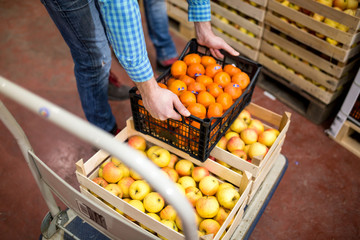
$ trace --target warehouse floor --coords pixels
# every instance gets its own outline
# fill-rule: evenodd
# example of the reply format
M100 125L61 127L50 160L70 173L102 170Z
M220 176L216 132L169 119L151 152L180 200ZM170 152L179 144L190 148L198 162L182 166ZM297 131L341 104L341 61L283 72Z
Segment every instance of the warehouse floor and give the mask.
M331 119L320 125L316 125L279 101L268 98L257 86L251 101L276 113L292 112L291 123L282 152L288 159L288 168L281 182L252 234L250 239L360 239L360 234L360 159L329 138L324 132L331 124ZM73 63L68 49L62 38L39 1L13 1L5 0L0 2L0 75L77 115L84 118L77 92L73 72ZM41 222L48 210L15 140L2 123L0 123L0 150L1 154L0 185L0 239L38 239ZM0 99L13 114L29 139L36 154L66 181L78 189L78 185L75 175L75 164L80 158L88 159L94 152L91 146L44 120L5 97L1 95ZM131 116L130 101L110 102L120 127L125 127L125 121ZM122 80L124 84L133 84L121 68L114 60L112 69ZM187 42L174 32L171 33L180 53ZM150 61L155 65L155 51L146 33Z

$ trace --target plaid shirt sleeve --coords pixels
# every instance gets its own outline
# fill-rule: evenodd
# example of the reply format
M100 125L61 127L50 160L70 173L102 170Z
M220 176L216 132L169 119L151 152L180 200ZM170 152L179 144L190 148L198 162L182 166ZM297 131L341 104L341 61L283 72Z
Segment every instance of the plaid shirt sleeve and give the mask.
M137 0L116 0L118 1L110 0L99 0L100 8L107 32L108 38L113 48L115 54L121 64L124 68L131 79L136 82L143 82L149 80L153 75L153 71L148 57L142 26L141 17Z
M211 21L211 13L210 0L188 0L188 5L189 3L188 10L188 20L191 22L200 22Z

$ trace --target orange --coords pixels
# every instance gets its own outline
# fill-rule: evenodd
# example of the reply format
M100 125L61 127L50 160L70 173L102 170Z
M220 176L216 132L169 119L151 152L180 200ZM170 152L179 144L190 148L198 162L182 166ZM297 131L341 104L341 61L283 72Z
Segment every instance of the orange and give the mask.
M217 64L211 64L207 66L205 70L205 75L206 75L212 78L214 77L216 73L221 72L222 72L222 68L221 65Z
M212 64L216 64L216 62L215 58L211 57L213 56L207 56L205 55L201 57L201 63L205 68L209 65Z
M187 86L186 85L183 81L179 80L175 80L175 81L171 83L171 85L167 88L178 96L183 92L187 90Z
M190 77L187 75L183 75L178 79L181 80L184 82L185 82L186 85L189 85L190 83L195 82L195 79Z
M242 72L235 74L232 78L232 82L238 84L242 90L246 88L249 84L250 83L250 79L248 75L244 72Z
M174 62L171 67L171 72L172 76L174 76L176 78L181 77L179 76L185 75L187 70L187 66L185 62L181 60L178 60Z
M186 90L193 92L194 94L198 94L199 92L207 90L206 89L206 88L204 84L199 82L194 82L188 85L188 89Z
M195 53L191 53L187 55L183 58L183 60L188 66L193 63L201 63L201 56L199 54Z
M223 106L219 103L211 103L208 108L207 111L207 118L216 117L221 117L223 114Z
M199 103L205 106L206 109L211 103L215 103L215 101L216 101L214 96L212 96L209 92L205 91L201 91L197 96L196 98L198 103Z
M230 83L224 88L224 92L230 94L233 100L234 100L240 97L242 93L242 90L238 84L234 83Z
M178 79L173 78L169 78L166 84L168 88L171 84L171 83L175 81L176 80Z
M242 72L241 71L241 69L231 64L227 64L226 66L225 64L223 71L226 72L232 77L234 74Z
M213 79L205 75L200 75L202 76L198 76L196 79L197 82L200 82L204 84L205 86L205 87L211 83L213 83Z
M212 83L208 85L207 84L206 90L212 95L216 98L221 93L223 93L223 89L216 83Z
M220 94L216 99L216 102L221 104L223 107L224 111L225 111L230 108L233 103L233 100L230 94L223 92L225 93Z
M181 93L179 97L180 100L186 108L187 107L191 104L194 103L196 103L196 95L193 93L189 91L185 91Z
M202 104L198 103L194 103L190 104L187 108L188 110L192 115L197 117L201 119L205 118L206 114L206 109Z
M164 83L160 83L159 81L158 85L162 88L167 89L167 87Z
M194 63L190 64L187 68L187 75L193 78L197 77L204 74L205 73L205 69L203 65L200 63Z
M229 74L225 72L218 72L214 77L214 82L218 84L223 88L231 82L231 78Z

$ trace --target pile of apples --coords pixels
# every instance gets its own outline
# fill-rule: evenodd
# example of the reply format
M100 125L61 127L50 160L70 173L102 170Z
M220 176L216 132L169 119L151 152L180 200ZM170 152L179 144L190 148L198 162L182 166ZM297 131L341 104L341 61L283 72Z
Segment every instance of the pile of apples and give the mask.
M156 145L148 147L146 140L141 136L135 135L128 138L127 144L131 147L138 150L146 156L154 163L175 183L178 188L186 197L194 208L194 214L197 220L199 236L203 235L216 234L240 198L240 194L237 188L233 185L227 182L221 182L204 167L195 165L189 160L180 158L176 155L161 147ZM181 232L182 228L181 221L173 207L165 202L162 196L158 193L152 190L149 184L134 171L125 166L118 158L111 157L110 161L104 162L99 168L99 174L93 181L113 194L117 196L139 210L147 214L173 230ZM108 203L107 204L132 221L136 221ZM152 230L139 223L140 226L155 234ZM160 238L165 239L165 238L159 235Z
M279 135L279 131L274 128L269 128L265 129L264 123L257 119L253 119L250 112L245 109L240 112L240 113L231 125L229 129L217 144L218 147L227 151L249 162L251 162L254 157L257 157L261 159L266 155L269 149L274 143ZM225 166L230 167L230 165L228 165L221 160L215 159L217 161ZM213 160L215 158L211 157Z

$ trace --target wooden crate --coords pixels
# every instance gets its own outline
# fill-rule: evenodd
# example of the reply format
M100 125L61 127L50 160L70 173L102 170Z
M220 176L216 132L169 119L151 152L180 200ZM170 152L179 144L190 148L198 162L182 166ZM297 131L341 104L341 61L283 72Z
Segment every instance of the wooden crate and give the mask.
M167 13L169 18L169 22L170 28L174 30L187 40L189 40L195 37L195 34L194 23L188 21L188 5L187 1L170 0L166 0L167 6Z
M352 122L348 120L346 120L342 126L338 134L335 137L329 136L341 145L353 153L357 156L360 157L360 127Z
M211 160L206 161L203 163L191 157L187 154L150 136L142 134L134 129L132 119L129 119L126 126L115 138L122 142L126 141L130 136L137 135L144 137L149 145L157 145L162 147L177 155L181 158L191 160L196 166L204 166L209 170L211 174L218 177L220 182L225 180L236 186L241 194L241 197L221 227L217 235L213 237L209 236L202 236L201 239L220 239L225 230L226 232L222 239L229 239L236 228L237 224L233 224L226 230L227 227L233 218L235 222L240 222L248 199L252 183L251 174L245 171L242 175L235 172ZM146 214L137 210L123 200L113 195L109 192L92 181L92 179L98 176L98 171L101 164L105 161L109 161L111 155L101 150L84 163L82 159L77 162L77 168L76 175L81 187L82 193L93 199L99 204L101 204L105 207L110 207L89 192L90 191L99 196L105 201L118 209L138 222L160 234L168 239L185 239L184 235L169 228L154 219ZM146 231L139 226L139 231Z
M286 134L290 125L290 121L291 113L286 112L282 115L277 114L271 111L252 103L250 103L245 109L251 113L252 117L260 120L266 124L265 127L267 128L272 127L278 129L280 133L273 145L270 148L268 152L263 159L254 158L251 163L234 155L229 152L218 147L215 147L213 151L211 152L211 156L224 162L237 169L242 170L248 171L252 174L252 178L254 182L251 189L249 197L249 203L273 165L280 153L285 140Z
M264 27L264 23L267 1L268 0L259 0L250 2L229 0L220 0L215 2L211 2L212 18L211 23L212 21L213 30L216 35L220 36L243 55L251 59L257 61Z
M346 32L333 28L322 22L316 21L312 17L294 9L283 5L275 0L269 0L268 9L265 20L266 28L264 32L258 61L273 72L286 79L293 84L326 104L330 103L339 97L348 84L353 80L360 62L360 57L356 56L360 51L360 45L352 46L360 40L360 36L358 31L360 19L313 1L303 1L291 0L291 2L305 8L310 11L315 12L334 19L344 18L343 24L349 23L350 30ZM335 46L316 36L313 32L317 32L337 40L342 46Z

